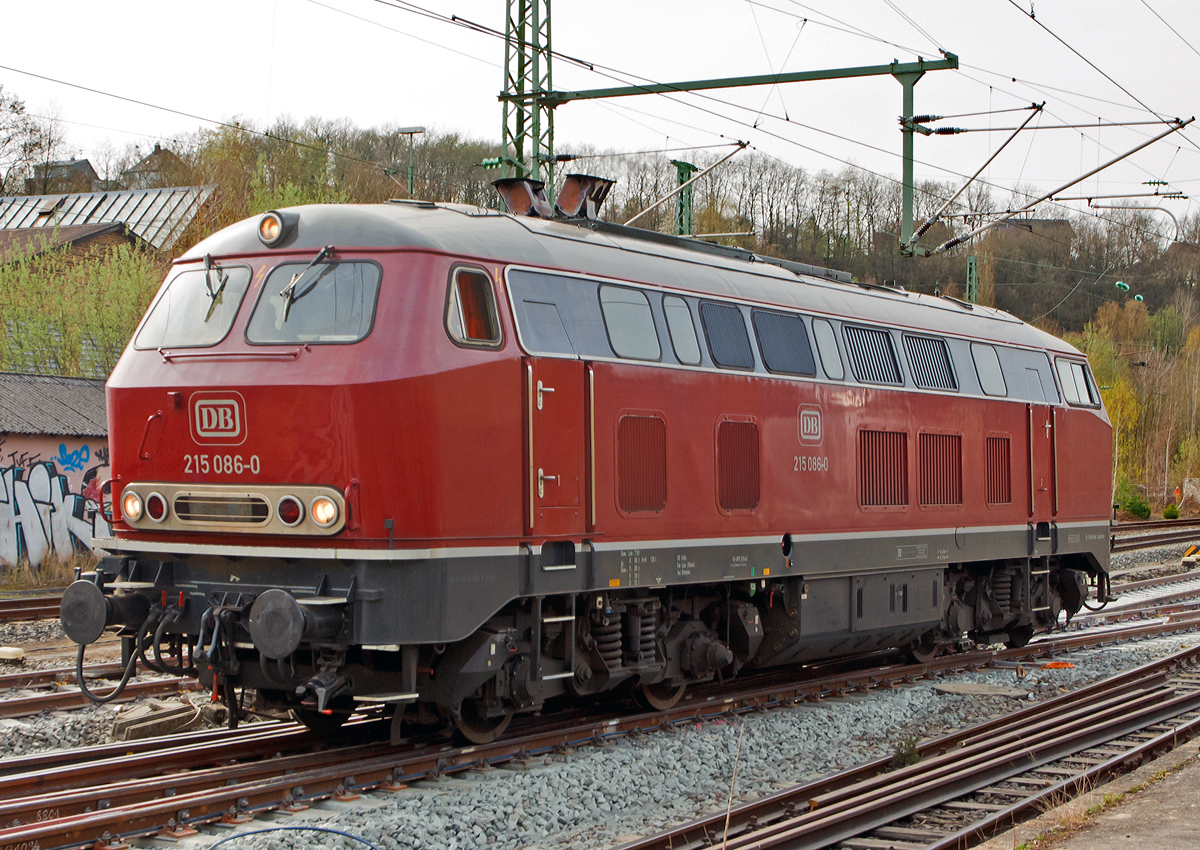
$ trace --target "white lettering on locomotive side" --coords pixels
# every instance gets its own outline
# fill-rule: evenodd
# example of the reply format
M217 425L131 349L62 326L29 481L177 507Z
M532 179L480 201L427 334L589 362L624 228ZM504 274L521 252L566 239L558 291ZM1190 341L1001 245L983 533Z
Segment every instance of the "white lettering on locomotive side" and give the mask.
M193 441L201 445L241 445L246 439L245 403L240 393L232 391L205 391L193 393L190 400L191 411L190 422Z
M816 405L801 405L798 410L798 438L803 445L815 446L821 445L823 439L822 414L820 406Z
M793 456L793 471L798 472L827 472L829 469L829 458L826 456Z
M261 466L259 456L252 455L245 459L242 455L226 455L184 454L184 474L192 474L241 475L245 473L256 475L260 474Z

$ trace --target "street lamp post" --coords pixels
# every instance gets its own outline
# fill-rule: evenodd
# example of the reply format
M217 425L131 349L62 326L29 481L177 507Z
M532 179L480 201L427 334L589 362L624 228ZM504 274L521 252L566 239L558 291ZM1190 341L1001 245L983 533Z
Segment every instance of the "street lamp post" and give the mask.
M399 128L395 133L409 136L409 162L407 175L408 177L407 185L409 198L412 198L414 193L414 134L425 134L426 128L421 126Z

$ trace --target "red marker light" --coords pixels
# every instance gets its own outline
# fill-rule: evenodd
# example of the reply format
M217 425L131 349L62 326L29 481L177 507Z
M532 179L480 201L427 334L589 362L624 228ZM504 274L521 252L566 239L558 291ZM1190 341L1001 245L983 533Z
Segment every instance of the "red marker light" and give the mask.
M277 507L277 511L280 521L287 526L293 527L300 523L304 515L304 509L299 500L291 496L285 496L279 500Z
M147 497L145 508L147 514L154 522L161 522L166 518L167 512L167 504L165 499L160 493L152 493Z

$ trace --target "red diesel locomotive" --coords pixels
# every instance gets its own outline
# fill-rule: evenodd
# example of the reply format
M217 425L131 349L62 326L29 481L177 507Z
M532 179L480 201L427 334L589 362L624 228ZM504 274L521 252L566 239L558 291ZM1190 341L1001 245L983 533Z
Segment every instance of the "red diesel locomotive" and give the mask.
M511 212L420 202L289 208L220 230L178 259L107 384L115 536L98 542L109 555L63 595L63 627L83 648L110 626L123 627L131 657L168 671L195 667L238 716L237 692L253 688L259 706L290 709L311 727L332 726L363 704L393 705L395 717L452 722L476 742L498 736L514 713L539 710L547 699L627 688L653 707L672 704L688 684L756 668L900 646L921 657L964 638L1021 644L1107 588L1111 430L1085 359L1076 349L996 309L854 282L845 274L597 221L608 181L574 176L552 212L532 181L498 181Z

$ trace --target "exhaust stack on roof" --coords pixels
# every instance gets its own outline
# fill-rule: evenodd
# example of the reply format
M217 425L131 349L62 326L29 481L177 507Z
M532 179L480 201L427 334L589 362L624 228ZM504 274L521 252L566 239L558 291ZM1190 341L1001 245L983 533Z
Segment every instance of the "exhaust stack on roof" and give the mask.
M589 175L571 174L566 176L553 210L546 197L544 182L526 178L515 177L498 179L492 183L500 195L509 213L519 216L527 216L548 219L578 219L597 220L599 209L615 181Z
M554 215L544 191L544 182L525 178L514 177L498 179L492 183L502 198L508 212L514 215L552 219Z
M555 215L560 218L583 218L594 220L598 218L598 211L615 181L590 175L576 174L568 174L565 179L555 204Z

